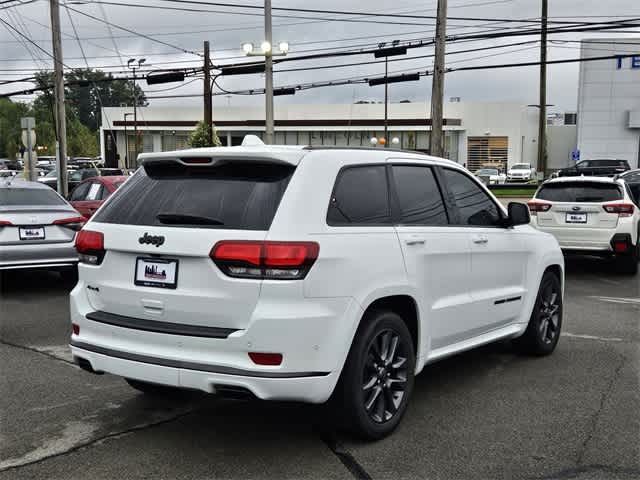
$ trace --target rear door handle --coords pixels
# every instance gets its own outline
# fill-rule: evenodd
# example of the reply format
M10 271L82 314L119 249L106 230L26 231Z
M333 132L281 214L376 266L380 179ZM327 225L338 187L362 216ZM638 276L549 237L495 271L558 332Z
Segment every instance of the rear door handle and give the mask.
M483 235L479 235L474 237L473 238L473 243L478 244L487 244L488 242L488 237L487 237Z
M420 237L412 237L406 240L405 241L406 245L410 246L419 245L423 245L427 242L424 238Z

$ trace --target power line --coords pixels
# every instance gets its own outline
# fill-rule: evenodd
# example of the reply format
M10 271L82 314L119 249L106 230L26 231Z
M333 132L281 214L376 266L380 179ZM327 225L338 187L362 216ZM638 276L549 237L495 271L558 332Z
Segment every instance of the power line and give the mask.
M97 17L93 15L82 12L66 5L64 6L74 12L94 20L114 27L127 32L146 39L178 50L186 53L202 57L200 53L185 49L184 48L155 38L141 33L136 32L127 28Z

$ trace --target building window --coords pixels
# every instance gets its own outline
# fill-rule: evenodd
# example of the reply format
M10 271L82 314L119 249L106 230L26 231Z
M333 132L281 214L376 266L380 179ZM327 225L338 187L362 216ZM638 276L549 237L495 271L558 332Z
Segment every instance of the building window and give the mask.
M507 170L508 150L508 137L498 137L487 136L483 137L468 137L467 160L467 168L473 172L484 167L490 167L497 168L503 172Z

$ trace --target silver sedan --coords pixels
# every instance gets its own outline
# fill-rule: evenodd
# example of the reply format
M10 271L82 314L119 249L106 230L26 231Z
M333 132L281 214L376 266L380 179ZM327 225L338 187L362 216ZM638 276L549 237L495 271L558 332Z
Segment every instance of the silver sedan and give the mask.
M52 189L40 183L17 180L4 181L0 178L0 270L38 268L46 268L59 269L64 277L71 279L75 276L78 257L74 244L76 232L80 230L86 221L67 201Z

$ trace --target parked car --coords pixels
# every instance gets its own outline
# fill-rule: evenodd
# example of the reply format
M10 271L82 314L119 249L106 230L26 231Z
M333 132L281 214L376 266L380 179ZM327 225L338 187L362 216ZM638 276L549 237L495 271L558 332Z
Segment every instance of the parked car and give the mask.
M38 156L37 159L36 165L37 167L42 169L47 167L54 168L55 168L56 164L56 157L54 156Z
M481 179L486 185L500 184L504 184L506 181L506 174L502 173L497 169L489 168L484 168L475 172L475 175Z
M633 170L629 170L617 177L625 181L629 188L636 205L640 206L640 169Z
M575 166L559 170L557 173L558 177L589 176L606 176L613 177L631 169L627 160L607 159L593 159L591 160L586 160L576 163Z
M68 171L68 177L67 181L68 185L68 191L71 192L83 181L89 178L101 176L118 176L123 175L123 171L120 169L106 169L84 168L78 168ZM51 175L43 179L42 182L54 189L57 189L57 173L51 172Z
M7 159L4 159L0 160L0 170L4 170L4 169L17 171L18 170L22 170L22 164L20 161L16 160Z
M479 180L454 162L418 154L346 148L254 146L142 154L143 165L80 231L76 244L80 255L79 282L71 294L72 353L80 367L91 372L108 372L125 377L131 386L148 394L167 393L161 386L196 389L212 393L248 394L263 399L323 403L332 397L353 430L365 438L382 438L397 426L408 404L415 376L427 363L498 339L517 338L517 347L537 355L549 355L557 344L562 322L563 256L554 238L530 227L527 205L512 203L506 211Z
M39 180L40 178L45 176L48 172L44 170L40 169L34 169L36 178ZM27 179L25 170L21 170L15 175L15 179L27 180L25 179Z
M562 177L547 181L539 188L534 197L529 203L533 224L539 229L555 236L563 250L568 253L579 253L609 257L613 258L619 271L624 273L637 274L640 255L640 211L624 181L603 177Z
M70 196L70 204L87 219L91 217L105 201L108 198L130 177L127 176L102 176L91 178L80 183L73 191Z
M515 164L508 169L507 174L507 182L528 182L536 180L536 170L530 164L520 163L519 164Z
M17 181L0 181L0 271L10 269L50 268L59 270L65 279L71 280L76 279L78 256L74 246L75 235L85 223L85 219L63 198L54 191L39 182Z
M18 172L14 170L0 170L0 179L8 179L12 178L18 174Z

